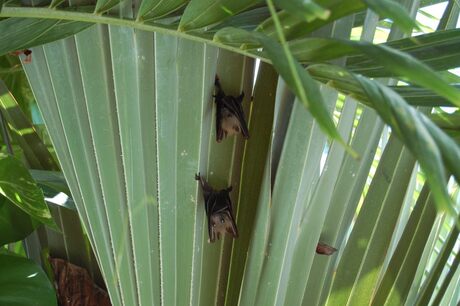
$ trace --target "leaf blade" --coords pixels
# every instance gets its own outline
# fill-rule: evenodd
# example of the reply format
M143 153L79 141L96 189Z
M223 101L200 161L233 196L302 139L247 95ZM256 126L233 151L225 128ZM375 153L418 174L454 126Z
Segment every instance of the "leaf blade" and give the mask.
M414 28L419 29L417 24L411 17L404 7L396 1L388 0L363 0L370 8L378 14L383 17L388 17L392 19L404 32L410 33Z
M42 269L32 261L28 259L12 255L0 254L0 267L3 272L0 276L0 304L15 306L21 306L44 305L57 306L56 294L51 283Z
M220 22L229 17L237 14L261 2L261 0L222 0L218 1L210 0L191 0L187 6L181 19L179 26L179 31L187 31L203 27L212 24L216 22Z
M25 49L51 42L64 38L79 32L91 26L93 23L88 23L76 21L59 20L35 18L9 18L0 20L0 41L8 41L8 44L0 44L0 55L2 55L12 51Z
M58 228L53 219L49 210L44 201L43 193L37 186L30 174L20 161L11 156L0 158L0 193L2 194L18 207L38 221L45 224L50 227L57 230Z

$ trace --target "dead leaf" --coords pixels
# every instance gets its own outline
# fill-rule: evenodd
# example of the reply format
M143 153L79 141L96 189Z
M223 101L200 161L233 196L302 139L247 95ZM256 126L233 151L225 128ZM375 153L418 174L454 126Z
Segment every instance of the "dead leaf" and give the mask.
M92 280L86 269L80 267L70 263L62 259L54 258L50 258L50 262L53 269L55 281L55 286L60 306L111 306L110 300L107 292L97 286Z

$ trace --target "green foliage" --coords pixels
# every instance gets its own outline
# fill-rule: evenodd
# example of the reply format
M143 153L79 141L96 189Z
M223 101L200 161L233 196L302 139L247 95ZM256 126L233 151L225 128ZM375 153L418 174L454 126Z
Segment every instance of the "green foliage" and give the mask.
M32 168L35 169L59 170L59 167L37 133L35 128L25 114L12 94L0 79L0 108L3 115L8 124L10 133L15 143L19 144L22 150L28 165ZM20 98L24 98L23 96L19 96Z
M1 196L0 201L0 230L2 234L0 238L0 245L22 240L26 237L31 233L32 233L39 223L33 221L29 215L9 201L5 196Z
M0 268L2 272L0 276L0 304L4 305L19 306L50 306L57 305L56 295L53 286L41 268L31 260L14 255L2 253L0 256Z
M36 220L49 226L54 229L58 229L50 214L49 210L44 201L43 193L37 186L27 169L23 166L21 162L15 158L10 156L2 156L0 159L0 193L15 205Z

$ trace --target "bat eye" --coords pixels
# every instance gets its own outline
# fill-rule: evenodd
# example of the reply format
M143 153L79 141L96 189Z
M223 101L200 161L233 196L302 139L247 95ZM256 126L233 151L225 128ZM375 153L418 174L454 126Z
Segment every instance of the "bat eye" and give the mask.
M223 217L220 219L221 223L225 223L225 219Z

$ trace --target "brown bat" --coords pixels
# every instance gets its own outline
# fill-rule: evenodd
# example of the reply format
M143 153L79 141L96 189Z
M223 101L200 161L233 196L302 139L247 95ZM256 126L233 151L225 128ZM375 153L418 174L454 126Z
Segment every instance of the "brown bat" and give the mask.
M316 249L316 253L318 254L325 255L331 255L337 251L337 249L326 244L321 242L318 242Z
M208 221L208 230L209 238L208 242L213 242L217 239L219 240L221 236L226 232L233 236L233 238L238 238L238 232L233 214L233 209L231 200L229 194L232 190L231 186L225 189L218 191L212 188L199 173L195 175L195 179L200 181L203 193L205 204L205 209Z
M216 138L217 142L221 142L223 138L241 133L245 139L249 138L248 128L245 120L242 105L241 106L244 96L244 92L242 92L240 96L236 97L225 95L218 78L216 75L215 82L217 92L215 96L216 110Z

